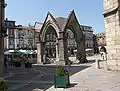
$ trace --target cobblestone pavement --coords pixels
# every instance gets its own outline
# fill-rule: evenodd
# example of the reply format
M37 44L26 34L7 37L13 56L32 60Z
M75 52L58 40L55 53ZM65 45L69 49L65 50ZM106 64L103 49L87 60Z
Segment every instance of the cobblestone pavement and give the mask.
M106 65L106 61L101 61L100 64L100 69L96 69L95 64L94 62L92 65L92 66L79 72L75 74L70 77L70 81L71 85L70 84L69 88L54 88L54 86L53 86L46 90L47 91L120 91L120 72L118 71L107 71L105 65ZM96 58L98 58L97 55Z
M42 66L38 65L37 66L33 66L33 68L26 68L22 67L12 68L7 69L9 70L9 74L11 74L9 76L5 77L7 83L10 91L32 91L33 89L37 89L37 88L40 89L45 90L49 88L53 85L54 81L53 83L53 78L56 68L56 66L54 65L46 65ZM76 73L89 67L91 66L87 65L83 65L79 66L75 65L77 66L70 66L72 67L66 66L63 67L70 72L70 75L72 75ZM38 91L40 90L36 90Z
M120 72L106 71L105 64L106 66L106 62L105 61L101 61L100 64L100 69L97 69L96 70L94 61L97 59L101 59L100 56L97 55L93 57L87 57L87 58L89 61L89 63L83 64L77 64L70 67L68 66L64 66L64 68L68 70L70 73L70 80L71 86L70 84L69 88L54 88L53 83L53 77L56 67L55 65L45 65L43 66L37 65L32 68L26 68L22 67L14 68L9 68L9 75L5 77L7 83L10 90L11 91L39 91L43 90L48 91L120 91Z

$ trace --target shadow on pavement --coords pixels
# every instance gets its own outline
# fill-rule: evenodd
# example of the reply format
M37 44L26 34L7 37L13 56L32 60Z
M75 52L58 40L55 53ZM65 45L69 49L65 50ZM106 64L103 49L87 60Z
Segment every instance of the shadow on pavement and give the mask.
M70 83L70 86L68 88L76 87L74 86L77 85L77 83Z
M94 63L96 61L94 60L88 60L89 63Z
M19 68L11 68L9 69L9 73L12 73L13 75L7 78L5 78L7 83L10 90L11 91L32 91L32 90L37 88L46 90L47 89L51 87L53 84L54 86L54 74L56 70L57 66L55 65L48 65L43 66L33 66L33 68L23 68L25 67L21 68L23 67ZM84 66L80 65L82 66L63 66L65 69L69 71L69 74L70 76L89 67L91 66ZM71 83L70 87L72 87L76 85L75 83Z

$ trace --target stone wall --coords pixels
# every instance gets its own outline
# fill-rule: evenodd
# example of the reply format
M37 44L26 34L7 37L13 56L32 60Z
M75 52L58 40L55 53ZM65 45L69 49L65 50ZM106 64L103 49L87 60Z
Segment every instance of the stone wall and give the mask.
M120 70L120 13L118 5L119 6L118 0L104 0L104 19L106 34L107 50L107 68L109 69L116 70Z

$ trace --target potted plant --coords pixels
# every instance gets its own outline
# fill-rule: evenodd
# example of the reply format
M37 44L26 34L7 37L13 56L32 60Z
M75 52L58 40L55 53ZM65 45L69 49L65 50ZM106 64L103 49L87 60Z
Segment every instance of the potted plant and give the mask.
M55 89L57 87L64 87L65 88L69 86L70 84L69 78L69 74L67 70L66 70L60 65L59 65L56 70L56 73L54 75L54 85Z
M4 79L2 78L0 78L0 91L8 91L8 88Z

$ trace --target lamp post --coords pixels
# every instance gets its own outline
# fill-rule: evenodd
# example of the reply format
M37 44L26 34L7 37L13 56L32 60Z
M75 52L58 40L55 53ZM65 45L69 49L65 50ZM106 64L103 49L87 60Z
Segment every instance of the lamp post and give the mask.
M6 30L4 22L4 9L7 5L7 3L6 5L4 0L0 0L0 76L3 76L4 71L3 66L4 68L4 37L6 33Z

